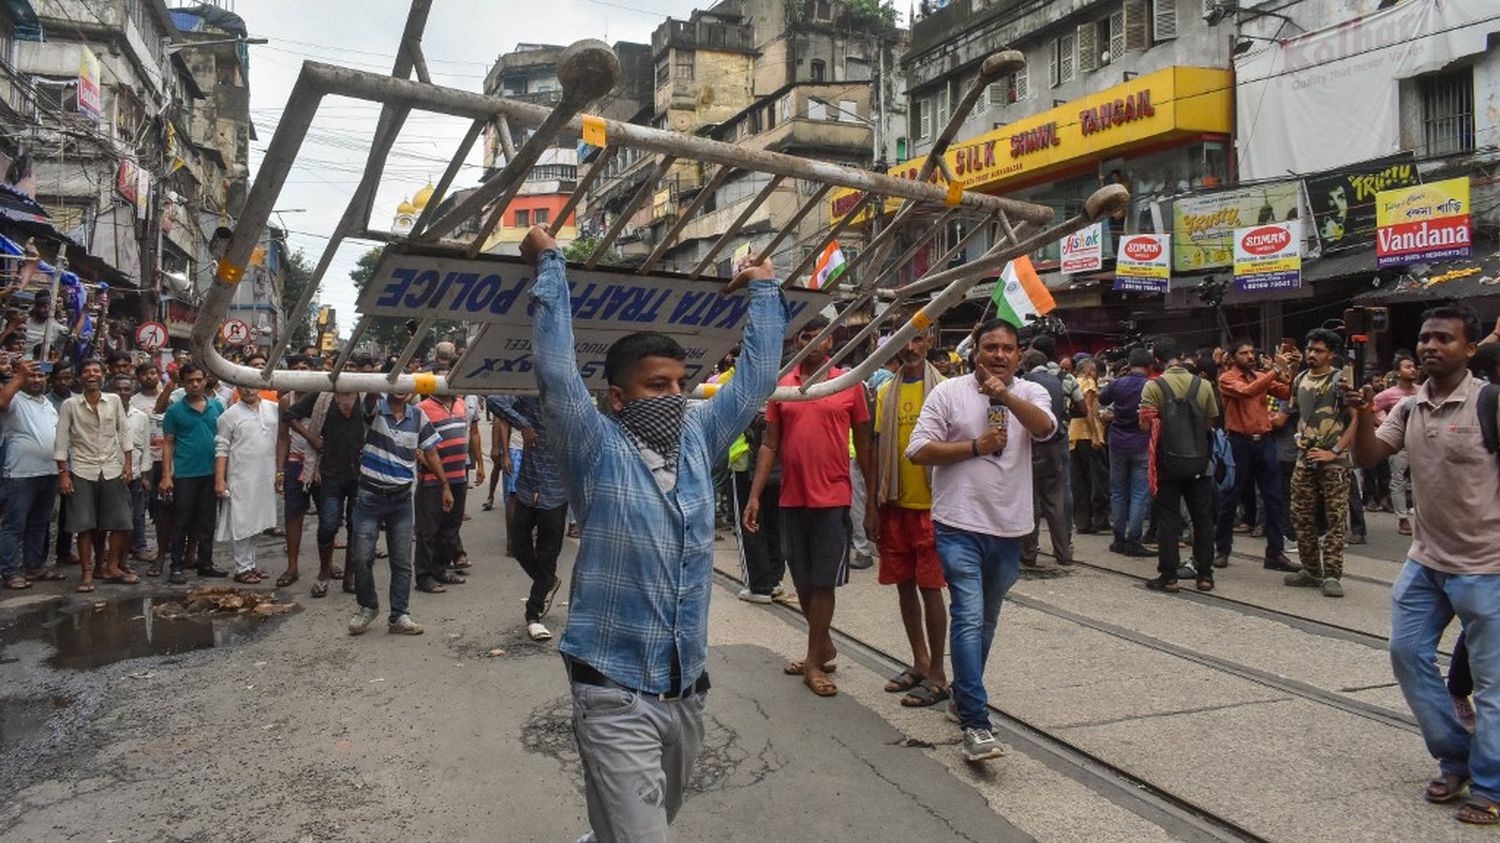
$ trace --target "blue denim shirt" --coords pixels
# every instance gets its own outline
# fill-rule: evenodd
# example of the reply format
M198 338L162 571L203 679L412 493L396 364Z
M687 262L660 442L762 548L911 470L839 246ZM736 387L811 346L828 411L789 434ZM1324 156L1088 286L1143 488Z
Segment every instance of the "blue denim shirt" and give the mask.
M536 444L525 448L516 480L514 494L518 500L535 509L552 509L567 504L567 496L552 450L548 445L547 426L538 399L531 396L498 395L487 398L488 409L517 428L532 428L536 433Z
M703 672L707 645L707 623L714 551L714 501L710 468L747 426L775 386L788 313L778 285L765 280L751 283L748 322L735 377L716 396L689 409L684 420L676 484L671 492L662 492L638 451L617 423L599 412L578 370L565 262L557 250L543 252L532 294L535 304L533 350L543 410L571 504L583 533L573 572L568 621L560 651L586 663L621 685L650 693L663 693L693 684ZM673 662L680 666L680 682L673 683Z

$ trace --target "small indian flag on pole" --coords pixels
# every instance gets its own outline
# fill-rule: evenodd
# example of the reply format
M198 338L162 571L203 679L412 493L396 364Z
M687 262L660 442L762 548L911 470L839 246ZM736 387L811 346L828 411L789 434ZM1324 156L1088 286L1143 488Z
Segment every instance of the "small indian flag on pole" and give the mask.
M1019 329L1025 327L1028 318L1044 315L1056 308L1054 300L1027 257L1021 256L1008 263L993 290L992 299L996 306L997 316L1011 323Z
M846 261L836 240L830 242L820 255L817 261L813 275L809 280L808 288L814 290L822 289L840 276L846 268Z

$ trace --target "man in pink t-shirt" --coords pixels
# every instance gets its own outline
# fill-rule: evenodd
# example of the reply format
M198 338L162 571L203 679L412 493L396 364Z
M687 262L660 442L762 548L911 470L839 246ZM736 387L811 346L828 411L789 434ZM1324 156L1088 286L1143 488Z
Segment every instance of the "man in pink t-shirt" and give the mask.
M1404 400L1416 394L1418 390L1417 381L1419 371L1414 357L1405 350L1396 352L1394 362L1397 383L1375 395L1373 403L1376 423L1382 424L1392 410ZM1393 510L1398 516L1398 533L1406 537L1412 534L1410 496L1409 464L1406 452L1402 449L1389 458L1390 477L1389 488Z
M1004 597L1019 575L1021 542L1033 529L1032 443L1050 439L1059 423L1052 412L1050 395L1042 385L1015 376L1022 356L1016 328L998 317L976 328L973 356L975 375L952 378L937 385L925 401L905 452L913 464L934 466L932 512L937 549L950 595L950 648L953 671L951 705L964 732L963 751L967 761L984 761L1002 754L992 734L983 675Z
M759 529L759 498L777 459L782 467L780 518L783 551L808 628L807 659L787 665L785 673L803 676L804 683L818 696L833 696L838 690L827 674L834 669L835 649L829 633L835 605L835 588L847 583L853 490L847 449L852 432L857 461L866 484L865 512L859 514L871 539L878 538L877 496L875 492L871 420L863 384L815 400L768 403L766 414L766 430L744 516L744 527L753 533ZM810 352L796 369L780 380L779 386L798 386L827 362L833 346L831 337ZM801 329L794 341L799 350L807 346L828 323L817 317ZM837 377L842 371L831 367L827 379Z

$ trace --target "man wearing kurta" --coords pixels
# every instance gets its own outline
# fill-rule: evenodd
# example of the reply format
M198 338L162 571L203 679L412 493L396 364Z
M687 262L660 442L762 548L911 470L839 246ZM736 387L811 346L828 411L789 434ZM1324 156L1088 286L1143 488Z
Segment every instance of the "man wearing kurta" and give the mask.
M277 406L253 390L241 390L239 400L218 418L216 440L215 491L222 504L219 510L216 540L231 542L237 583L257 584L267 576L255 567L255 541L261 533L276 526L276 503L275 452L278 429Z

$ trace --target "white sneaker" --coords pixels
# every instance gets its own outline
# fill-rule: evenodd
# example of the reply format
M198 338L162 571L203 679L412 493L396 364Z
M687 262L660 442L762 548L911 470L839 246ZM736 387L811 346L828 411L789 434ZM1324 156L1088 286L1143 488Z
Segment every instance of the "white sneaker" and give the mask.
M367 631L370 626L378 616L380 610L361 607L350 620L347 627L349 635L360 635Z
M743 588L739 590L737 595L740 600L751 603L764 604L768 604L772 603L774 599L772 595L755 593L748 588Z
M411 635L421 635L424 631L422 626L413 621L409 614L402 614L388 624L388 632L392 634Z
M964 730L963 750L967 761L978 762L1000 757L1004 754L1002 749L989 730L981 728L970 728Z
M552 634L544 625L539 622L530 622L527 626L527 632L531 639L535 641L543 641L552 639Z

